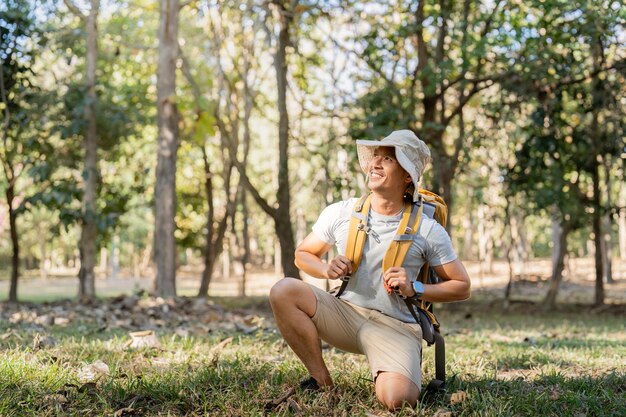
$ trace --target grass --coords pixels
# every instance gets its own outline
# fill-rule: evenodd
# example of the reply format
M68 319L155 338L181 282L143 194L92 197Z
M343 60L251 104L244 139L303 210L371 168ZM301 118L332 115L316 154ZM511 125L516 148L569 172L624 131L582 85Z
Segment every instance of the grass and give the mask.
M0 363L0 416L92 416L107 415L202 416L233 416L290 415L341 416L390 415L374 400L372 379L364 357L342 353L328 346L324 352L338 390L315 395L300 392L269 411L265 407L267 402L280 396L306 376L306 372L270 323L249 335L235 330L178 335L173 328L157 329L161 347L157 349L130 349L125 346L130 337L121 329L102 329L95 323L78 319L65 326L44 326L25 321L18 325L0 321L0 353L4 359ZM604 313L589 314L584 310L554 313L546 316L525 307L513 311L475 302L448 307L439 314L445 327L447 351L448 393L465 390L468 399L452 404L449 395L420 405L418 410L402 409L400 416L431 415L445 410L456 416L626 416L626 335L623 316ZM108 365L109 371L94 382L86 383L79 378L81 369L98 360ZM232 308L253 308L264 314L268 313L267 300L256 298L245 301L221 299L217 302ZM424 348L424 384L434 375L433 348ZM50 336L57 344L33 343L34 339L48 341Z

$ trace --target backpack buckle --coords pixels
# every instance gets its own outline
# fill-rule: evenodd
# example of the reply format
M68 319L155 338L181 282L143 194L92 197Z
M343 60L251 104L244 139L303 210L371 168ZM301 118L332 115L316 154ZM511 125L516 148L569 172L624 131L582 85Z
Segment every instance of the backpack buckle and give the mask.
M338 279L342 281L343 282L348 282L351 277L350 275L345 275L338 278Z

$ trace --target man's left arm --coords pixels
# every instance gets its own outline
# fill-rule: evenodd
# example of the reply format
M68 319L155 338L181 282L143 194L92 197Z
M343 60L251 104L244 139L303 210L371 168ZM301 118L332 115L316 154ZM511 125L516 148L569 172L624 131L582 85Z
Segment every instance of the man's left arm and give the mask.
M469 276L462 262L457 257L454 261L433 267L434 271L444 281L436 284L425 284L422 299L431 302L444 302L461 301L469 298L471 293L471 284Z

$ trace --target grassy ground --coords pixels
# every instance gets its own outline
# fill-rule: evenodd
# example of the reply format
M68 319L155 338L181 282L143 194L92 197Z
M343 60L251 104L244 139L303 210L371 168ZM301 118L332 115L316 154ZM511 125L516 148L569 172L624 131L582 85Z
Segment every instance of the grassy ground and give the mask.
M256 328L216 327L209 331L185 331L169 326L155 325L161 347L133 349L128 347L128 329L103 327L89 318L76 317L68 323L41 325L33 316L31 320L2 320L0 328L0 416L178 415L245 416L274 415L356 416L389 415L374 399L372 380L364 358L326 348L325 355L337 386L336 391L319 394L296 393L275 407L267 407L267 403L278 398L307 374L273 327L265 298L249 298L246 302L221 299L217 302L236 309L246 308L264 318ZM626 348L625 315L576 309L544 315L523 304L506 311L497 305L475 302L440 309L447 346L448 395L420 405L417 410L406 409L397 414L404 416L421 415L482 416L626 416ZM434 374L433 348L424 348L424 382L428 382ZM107 364L108 370L85 377L85 368L97 361ZM465 400L451 401L450 394L463 390L468 395ZM0 305L0 311L7 311L8 305ZM61 308L52 304L47 311Z

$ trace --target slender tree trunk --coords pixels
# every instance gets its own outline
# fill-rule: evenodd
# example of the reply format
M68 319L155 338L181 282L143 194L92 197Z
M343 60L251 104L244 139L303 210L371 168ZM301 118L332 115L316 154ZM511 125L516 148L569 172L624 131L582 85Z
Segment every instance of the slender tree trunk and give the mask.
M289 117L287 107L287 62L286 49L291 43L289 34L290 26L293 21L293 10L288 10L281 4L278 11L280 27L277 50L274 58L274 62L277 80L279 121L279 161L278 184L278 206L276 210L275 229L281 245L281 259L283 271L286 276L300 278L299 271L295 265L295 245L293 231L291 223L290 202L290 193L288 155L289 134ZM297 1L293 1L293 7L297 6Z
M157 73L158 148L158 156L156 173L154 253L156 266L155 293L160 296L171 297L176 296L176 245L174 233L176 227L175 223L176 205L176 165L179 130L178 123L179 119L176 101L176 66L178 53L179 0L160 0L159 55Z
M243 253L241 261L243 269L242 273L241 296L246 296L247 275L248 267L250 260L250 251L249 214L247 190L244 182L240 175L239 188L239 192L243 221L242 229ZM250 62L247 58L244 65L244 98L243 139L243 164L246 165L248 160L251 138L250 120L254 104L253 94L248 81L248 76L250 68ZM248 49L248 53L251 57L254 51L252 41L247 43Z
M241 187L241 202L243 221L242 229L243 249L242 264L243 268L241 292L241 296L246 296L247 274L248 269L248 265L250 261L250 237L248 221L249 219L249 212L247 200L247 195L245 187Z
M602 305L604 301L602 241L603 241L602 228L602 210L600 194L600 163L599 158L603 157L603 144L599 141L598 136L600 133L598 110L602 101L602 86L597 74L592 81L592 93L593 101L592 118L589 133L591 140L593 153L590 155L592 167L593 196L592 200L593 208L593 219L592 219L594 238L595 252L595 270L596 274L595 297L595 305ZM591 48L593 59L593 67L596 72L601 68L603 59L602 56L602 45L600 39L593 36Z
M599 163L595 161L592 173L593 189L593 202L594 210L592 218L592 222L594 238L595 271L595 305L602 305L604 302L603 269L602 242L603 241L602 230L602 217L600 201L600 189L599 184L600 180L599 175Z
M14 184L10 183L6 188L5 192L9 209L9 215L10 235L12 246L11 266L12 266L11 272L9 296L9 301L15 303L18 301L17 295L17 291L19 276L19 261L20 251L17 226L17 214L14 207L15 191Z
M512 287L514 276L513 266L512 259L512 252L515 245L514 232L513 230L514 228L512 220L510 202L509 198L506 198L505 215L505 227L508 226L510 233L510 240L507 245L506 256L509 272L509 279L507 285L505 289L504 299L504 303L505 307L508 307L510 300L510 295Z
M554 218L552 221L553 239L554 245L552 255L552 273L548 292L543 302L545 311L554 309L556 303L556 299L564 268L564 259L567 252L567 240L570 230L570 226L568 222L560 222Z
M613 251L612 236L612 212L611 179L610 175L611 165L608 155L605 159L604 169L605 173L605 190L607 198L607 213L603 216L604 228L604 234L602 238L603 270L605 282L610 283L614 282L612 274L612 255Z
M619 211L617 223L617 226L619 238L619 257L622 261L626 261L626 182L621 181L619 199Z
M96 200L99 175L97 154L98 150L97 122L96 118L97 106L96 84L97 80L98 36L97 21L99 13L99 0L92 0L90 12L85 18L87 39L86 62L86 73L87 89L85 110L86 128L84 139L84 170L83 174L84 182L82 210L82 224L80 241L81 265L79 273L79 298L84 302L92 301L95 297L95 278L97 223Z

